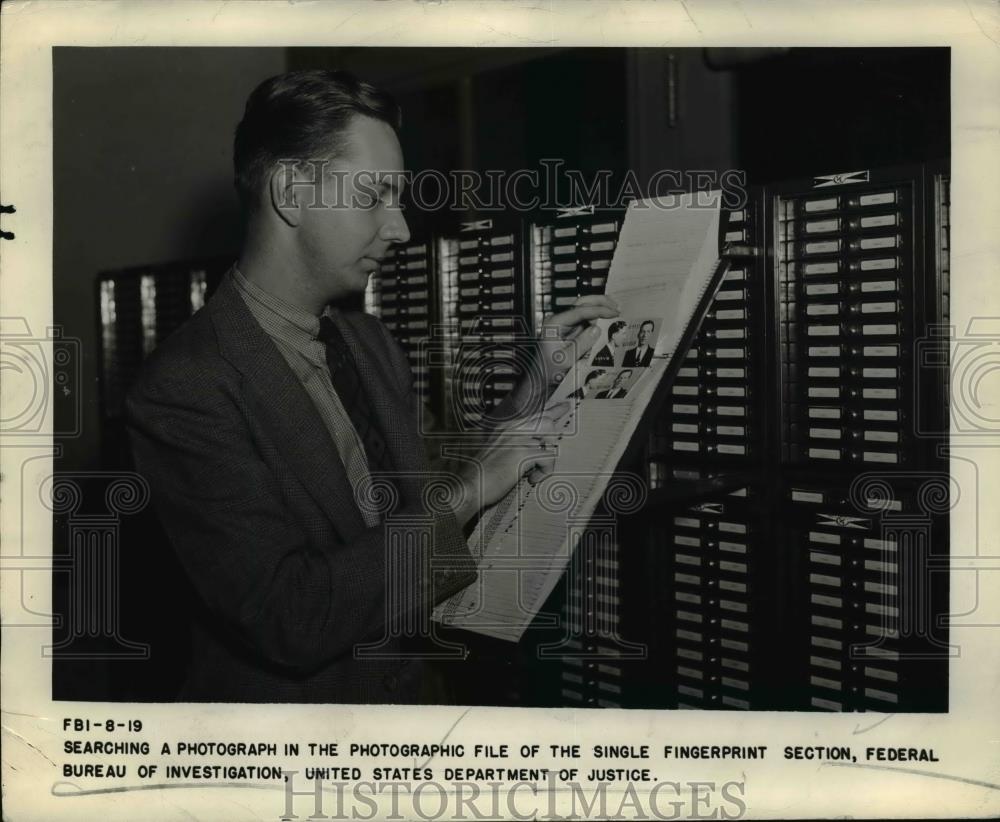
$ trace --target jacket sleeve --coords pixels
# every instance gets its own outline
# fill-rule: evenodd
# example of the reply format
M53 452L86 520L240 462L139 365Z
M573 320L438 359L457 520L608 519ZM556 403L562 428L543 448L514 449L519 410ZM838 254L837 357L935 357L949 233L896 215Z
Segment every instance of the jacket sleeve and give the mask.
M433 595L431 574L416 578L417 594L401 604L386 601L386 556L383 526L364 529L348 544L314 545L285 502L277 480L258 453L242 408L242 394L236 381L225 381L209 390L175 374L137 383L127 398L128 427L137 467L148 482L162 523L200 597L225 627L255 654L272 664L306 674L351 651L357 642L381 636L380 625L398 616L388 611L427 607ZM443 538L454 540L458 527Z

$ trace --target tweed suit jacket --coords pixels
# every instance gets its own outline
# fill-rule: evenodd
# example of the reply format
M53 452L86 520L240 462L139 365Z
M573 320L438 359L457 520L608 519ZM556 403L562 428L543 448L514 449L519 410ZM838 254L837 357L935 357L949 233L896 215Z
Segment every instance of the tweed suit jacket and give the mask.
M380 703L417 701L423 671L419 663L401 660L399 639L386 626L429 613L429 607L475 580L475 566L453 514L434 509L433 495L426 495L427 466L419 431L410 369L406 357L379 320L359 312L339 312L337 323L352 354L397 471L398 504L390 522L411 522L418 534L429 535L436 571L406 577L406 597L387 596L387 576L393 566L385 525L367 527L335 445L310 398L269 336L261 329L227 275L208 304L152 352L126 399L129 432L138 471L147 479L158 515L198 596L199 610L194 616L192 666L179 698L189 701ZM376 644L376 652L359 658L358 643Z

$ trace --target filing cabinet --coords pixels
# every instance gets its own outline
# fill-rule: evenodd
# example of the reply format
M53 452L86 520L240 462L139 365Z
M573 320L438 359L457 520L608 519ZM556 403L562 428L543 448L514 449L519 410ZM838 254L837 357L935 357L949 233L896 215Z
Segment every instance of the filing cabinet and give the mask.
M603 293L621 226L622 215L617 212L595 213L592 207L567 209L556 214L554 218L533 223L531 227L531 264L535 327L540 327L545 317L571 308L580 296Z
M138 373L144 359L170 334L205 304L206 300L232 261L225 259L207 259L202 261L182 262L105 272L99 275L96 282L99 311L99 335L101 350L100 372L102 412L105 421L123 421L125 394Z
M455 298L448 310L455 313L459 337L450 366L450 395L447 400L452 421L461 431L493 427L491 412L511 392L520 377L528 371L533 353L530 304L524 231L521 221L487 218L464 223L455 241L457 256L454 260Z
M130 384L137 375L144 357L143 334L138 276L110 275L102 276L98 283L99 293L101 340L101 378L103 415L105 419L119 419L123 417L125 395Z
M561 624L569 636L560 647L558 702L585 707L621 707L627 692L628 671L620 658L630 650L620 637L621 590L618 540L593 530L583 537L568 570L561 609ZM581 296L603 294L620 231L622 216L620 212L597 212L591 207L577 207L538 217L530 226L530 281L536 333L547 316L569 310Z
M433 376L426 355L426 345L439 312L439 289L437 285L433 241L417 239L404 244L392 246L383 261L378 276L371 277L366 297L366 309L380 317L399 343L409 359L414 381L414 391L420 402L433 403L434 396Z
M786 666L794 679L794 691L803 710L858 711L946 710L947 706L947 648L937 635L945 582L933 568L947 557L947 515L939 503L947 496L948 476L943 473L887 474L865 474L848 488L818 481L794 481L783 488L783 554L787 557L794 596L796 641L790 644Z
M858 471L871 466L908 466L922 463L912 436L916 398L912 371L914 340L922 334L923 276L921 245L916 229L922 222L922 177L886 174L844 186L802 191L777 191L774 200L775 251L779 293L778 316L781 351L782 462L795 466L831 466L836 470Z
M664 592L665 623L669 626L658 649L665 676L669 708L754 709L768 704L760 686L767 670L763 653L770 642L766 574L767 529L754 509L754 494L744 488L739 492L670 513L664 517L656 534L666 558L660 583Z
M651 444L651 459L665 461L675 466L684 464L745 466L762 460L764 449L764 354L766 319L765 270L761 260L750 257L734 258L671 388L670 396L654 429ZM719 250L733 246L760 246L764 243L760 202L749 199L743 207L723 211L720 222Z
M757 247L756 257L733 261L654 424L648 458L652 488L734 472L748 474L747 519L732 495L717 496L693 510L664 510L648 547L664 597L652 635L662 682L677 706L850 711L947 711L947 644L940 627L947 608L947 578L939 572L948 554L948 506L927 508L927 486L946 482L947 367L920 370L920 346L932 341L946 360L939 329L947 322L948 292L949 199L946 168L914 167L825 175L750 189L746 208L721 215L720 252L727 242ZM723 626L745 626L747 658L737 655L734 632L720 633ZM730 590L736 569L748 577L744 601ZM730 663L746 663L742 675L722 665L724 640ZM745 529L738 540L718 527ZM722 606L746 606L742 618ZM740 546L739 558L721 546ZM876 489L868 498L857 489Z
M620 619L621 597L618 541L601 534L599 529L584 536L574 557L568 574L561 623L565 638L560 642L559 701L563 704L584 707L627 707L628 675L627 661L641 652L622 640Z

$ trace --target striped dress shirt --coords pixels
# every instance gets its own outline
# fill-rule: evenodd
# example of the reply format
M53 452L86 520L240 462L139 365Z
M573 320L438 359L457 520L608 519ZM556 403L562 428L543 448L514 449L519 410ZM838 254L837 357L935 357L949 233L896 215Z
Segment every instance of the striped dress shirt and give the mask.
M311 399L333 440L352 486L356 488L366 488L371 475L362 440L333 387L327 362L325 344L317 338L320 328L319 317L290 304L271 294L251 282L234 266L230 273L234 285L257 322L274 342ZM379 524L378 515L363 504L360 508L368 527ZM327 305L323 312L337 322L336 310Z

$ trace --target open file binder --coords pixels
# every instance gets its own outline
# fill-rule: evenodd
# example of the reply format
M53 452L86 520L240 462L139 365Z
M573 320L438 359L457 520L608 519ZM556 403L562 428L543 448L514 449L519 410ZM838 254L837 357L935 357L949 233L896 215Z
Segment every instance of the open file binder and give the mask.
M602 500L610 511L628 515L642 507L646 497L646 486L633 475L615 474L618 466L643 437L693 343L694 338L730 268L731 255L718 253L720 205L717 193L709 206L692 195L633 203L626 216L608 280L607 291L621 305L621 320L601 321L602 338L553 393L550 402L579 397L560 443L554 472L534 487L523 479L504 500L484 513L469 543L479 562L479 581L436 608L435 619L445 624L513 642L519 640L558 582L580 540L587 538L589 519ZM636 352L653 348L646 366ZM602 379L602 390L587 388Z

